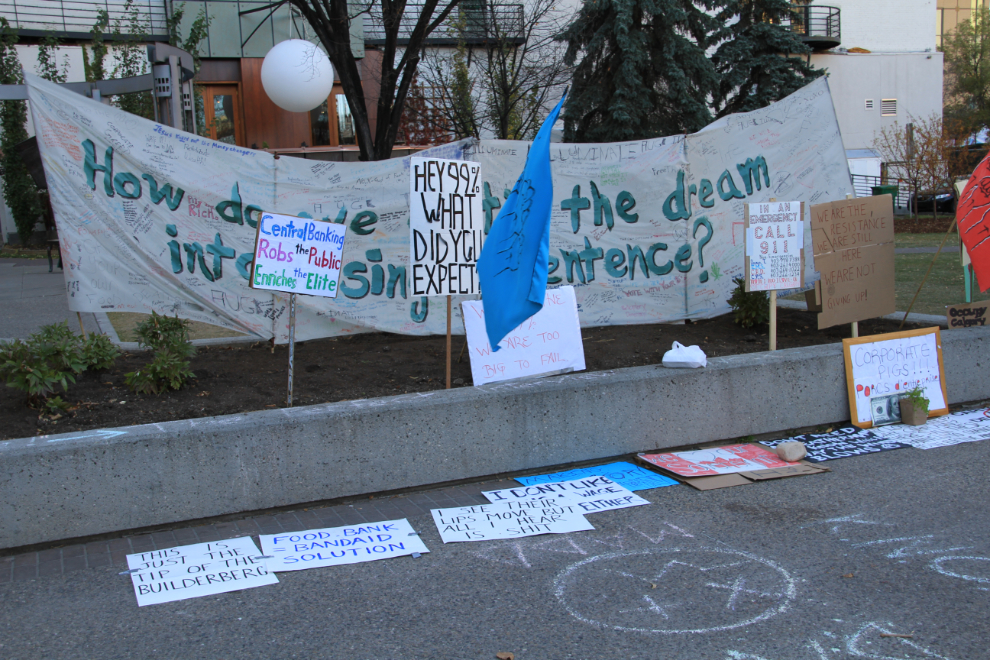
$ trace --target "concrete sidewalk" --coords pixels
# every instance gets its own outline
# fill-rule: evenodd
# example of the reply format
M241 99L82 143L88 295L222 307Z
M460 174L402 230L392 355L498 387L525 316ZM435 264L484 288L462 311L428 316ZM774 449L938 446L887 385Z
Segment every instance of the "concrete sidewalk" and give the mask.
M47 260L37 259L0 259L0 340L25 339L45 325L67 321L72 330L79 332L79 321L76 313L69 310L65 289L65 281L62 271L57 268L49 274ZM101 332L100 326L93 313L83 313L82 318L86 332Z

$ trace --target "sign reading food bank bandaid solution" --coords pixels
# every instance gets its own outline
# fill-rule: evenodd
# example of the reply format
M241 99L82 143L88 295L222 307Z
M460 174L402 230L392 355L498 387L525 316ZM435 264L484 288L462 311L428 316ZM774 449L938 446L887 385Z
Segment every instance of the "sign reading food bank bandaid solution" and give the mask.
M413 296L464 295L481 293L475 266L484 240L485 218L482 205L481 167L479 163L439 158L425 158L413 157L410 161L410 197L409 201L411 281Z
M271 570L279 572L363 562L430 552L406 519L386 521L273 535L260 535L260 541L265 555L269 556L268 565Z
M345 225L285 215L264 213L258 223L251 283L251 288L335 298L337 294L339 277L342 262L345 231Z

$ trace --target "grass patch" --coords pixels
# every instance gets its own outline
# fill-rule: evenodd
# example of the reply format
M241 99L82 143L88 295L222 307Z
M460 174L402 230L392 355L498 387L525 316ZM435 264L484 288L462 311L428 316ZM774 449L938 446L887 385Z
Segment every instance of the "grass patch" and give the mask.
M35 249L33 248L23 248L19 246L5 245L0 250L0 258L35 259L47 259L47 248L42 248ZM58 254L57 250L53 250L53 259L57 259Z
M151 316L147 314L119 312L108 312L107 316L119 338L123 342L137 342L138 338L135 331L138 324ZM242 333L222 327L190 320L189 325L189 340L239 337L247 336Z
M963 272L959 253L944 253L940 254L919 295L912 312L940 315L945 315L945 306L960 303L965 301ZM897 311L906 311L935 254L902 254L895 256L895 294ZM990 300L990 292L980 293L974 285L973 300Z

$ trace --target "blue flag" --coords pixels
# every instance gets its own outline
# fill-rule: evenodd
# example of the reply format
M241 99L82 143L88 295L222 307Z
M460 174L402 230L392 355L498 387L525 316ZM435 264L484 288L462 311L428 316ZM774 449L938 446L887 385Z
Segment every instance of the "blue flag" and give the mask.
M531 146L524 169L492 226L477 263L487 333L493 352L500 350L498 343L515 328L542 309L545 297L548 272L550 223L553 192L549 150L551 132L567 92L544 122Z

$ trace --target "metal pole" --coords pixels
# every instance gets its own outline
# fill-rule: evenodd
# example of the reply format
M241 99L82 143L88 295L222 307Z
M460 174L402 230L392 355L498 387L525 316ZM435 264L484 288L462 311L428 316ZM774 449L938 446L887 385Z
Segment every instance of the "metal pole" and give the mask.
M451 294L446 296L447 313L446 326L446 389L451 389L451 305Z
M288 343L289 351L288 376L287 407L292 407L293 403L293 383L295 320L296 316L295 311L295 300L296 294L291 293L289 303L289 332Z

